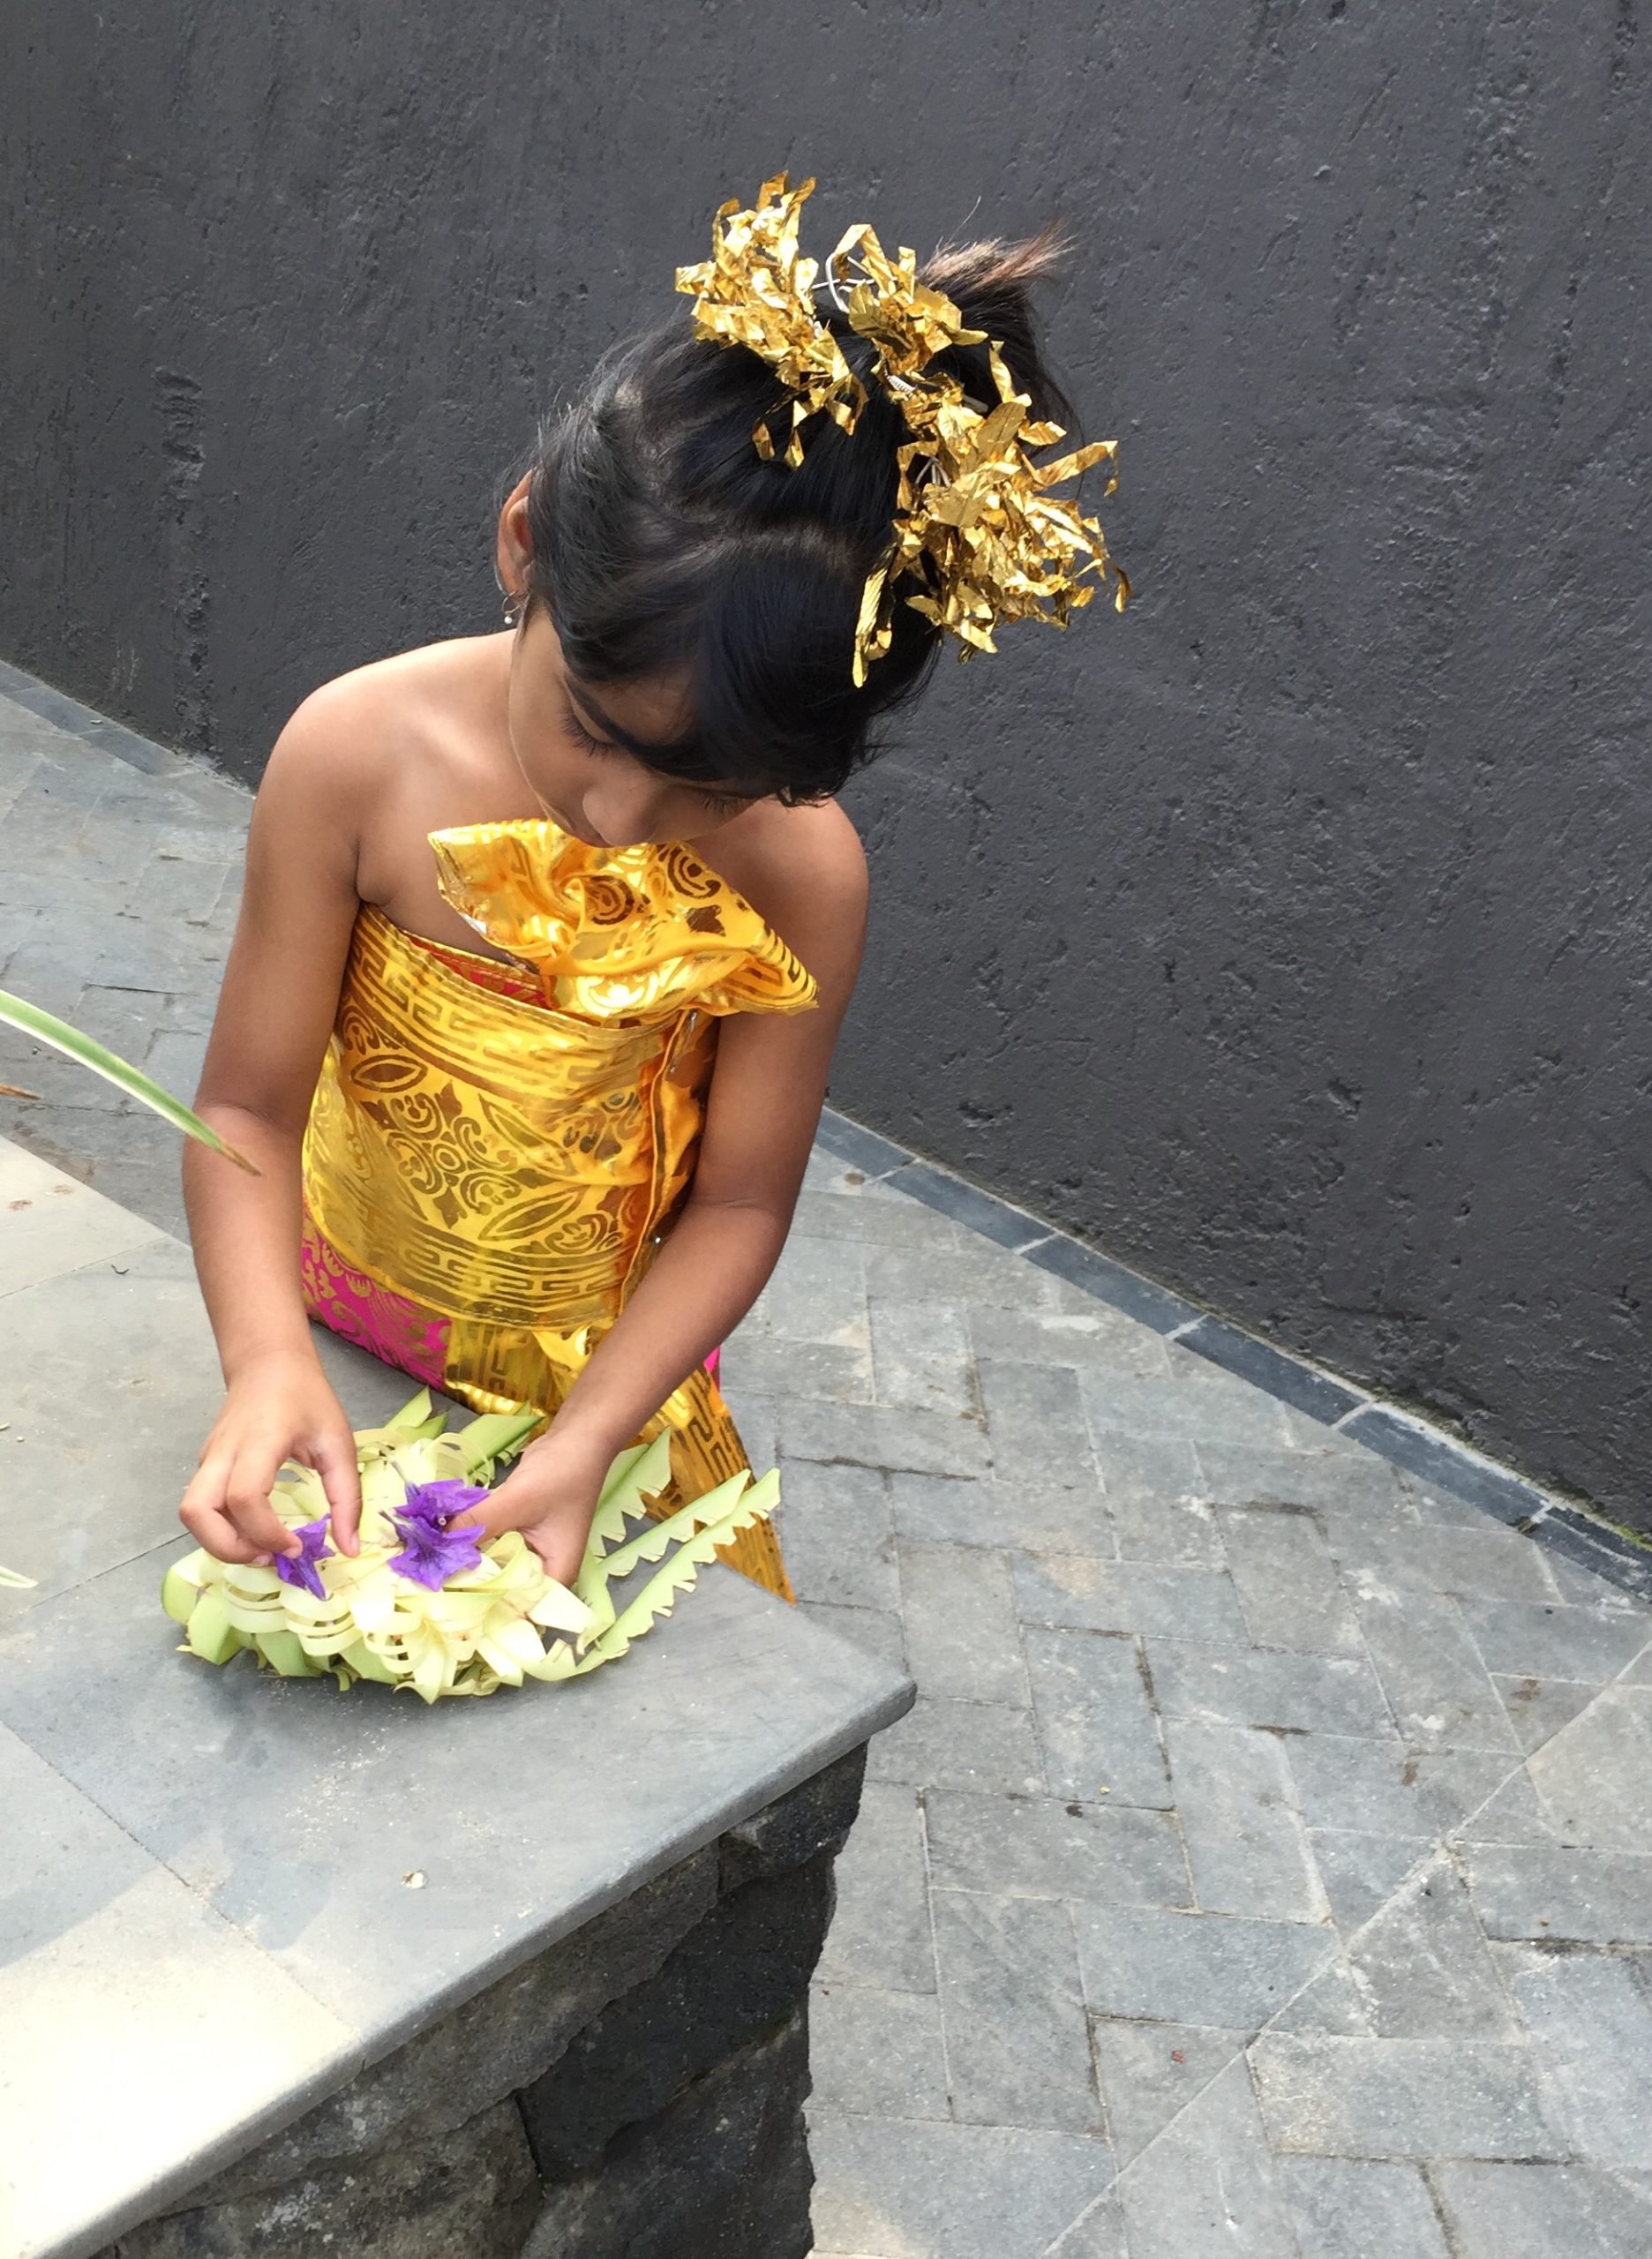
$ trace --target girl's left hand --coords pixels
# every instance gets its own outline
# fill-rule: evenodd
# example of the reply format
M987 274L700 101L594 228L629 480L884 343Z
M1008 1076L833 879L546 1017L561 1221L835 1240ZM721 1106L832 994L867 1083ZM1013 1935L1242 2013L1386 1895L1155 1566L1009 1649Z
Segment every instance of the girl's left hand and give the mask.
M484 1527L489 1539L517 1528L540 1557L549 1576L571 1587L582 1565L600 1490L614 1453L608 1450L595 1452L552 1430L527 1448L514 1471L492 1492L484 1505L455 1520L454 1527Z

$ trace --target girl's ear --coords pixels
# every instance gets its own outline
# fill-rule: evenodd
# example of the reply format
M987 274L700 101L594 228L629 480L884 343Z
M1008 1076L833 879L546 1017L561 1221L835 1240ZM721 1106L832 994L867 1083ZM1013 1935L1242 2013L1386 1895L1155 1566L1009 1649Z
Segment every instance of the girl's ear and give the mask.
M496 570L501 587L513 595L522 594L532 559L527 499L532 477L530 472L522 477L506 500L499 522L496 552Z

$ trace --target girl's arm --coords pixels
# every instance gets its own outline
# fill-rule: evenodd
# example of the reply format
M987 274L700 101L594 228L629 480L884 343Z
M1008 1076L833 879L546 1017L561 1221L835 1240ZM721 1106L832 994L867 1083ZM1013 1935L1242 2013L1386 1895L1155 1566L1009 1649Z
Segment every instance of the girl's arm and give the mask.
M357 902L349 722L352 693L336 685L305 702L278 740L255 803L248 844L244 896L196 1100L197 1110L253 1161L260 1174L250 1177L195 1144L186 1147L183 1175L195 1262L219 1348L227 1398L183 1501L180 1517L202 1545L223 1560L249 1562L301 1549L269 1505L269 1490L284 1459L297 1459L320 1472L344 1551L354 1551L359 1492L350 1426L319 1365L302 1302L300 1152L308 1110L337 1003Z
M782 1250L817 1125L835 1040L858 973L865 930L866 872L859 839L836 809L827 811L800 869L773 873L766 886L717 859L816 979L817 1008L794 1016L737 1015L723 1020L701 1149L689 1197L663 1249L574 1386L552 1426L477 1517L491 1532L520 1527L558 1580L571 1583L582 1563L601 1481L614 1456L751 1309Z

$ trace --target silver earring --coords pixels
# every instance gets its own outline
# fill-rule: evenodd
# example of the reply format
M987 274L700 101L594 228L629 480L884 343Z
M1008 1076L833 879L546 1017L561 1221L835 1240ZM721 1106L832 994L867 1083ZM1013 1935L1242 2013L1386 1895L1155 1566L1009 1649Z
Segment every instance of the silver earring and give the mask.
M506 628L514 628L522 617L524 599L523 593L504 589L502 593L501 614Z

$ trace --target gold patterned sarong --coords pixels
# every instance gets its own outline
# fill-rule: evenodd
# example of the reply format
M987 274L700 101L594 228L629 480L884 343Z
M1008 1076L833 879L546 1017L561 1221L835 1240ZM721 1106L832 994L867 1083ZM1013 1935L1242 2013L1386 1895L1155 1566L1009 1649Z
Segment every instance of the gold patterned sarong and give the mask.
M311 1314L341 1334L481 1411L527 1403L552 1416L668 1233L692 1180L721 1017L738 1011L800 1011L815 1001L813 979L748 904L681 845L595 849L537 819L432 833L443 896L511 964L409 934L369 904L361 907L304 1145L304 1290ZM710 1371L696 1370L640 1433L671 1430L673 1482L660 1512L709 1490L748 1465L736 1427ZM768 1588L791 1597L776 1538L764 1522L740 1537L725 1557Z

